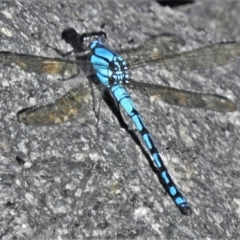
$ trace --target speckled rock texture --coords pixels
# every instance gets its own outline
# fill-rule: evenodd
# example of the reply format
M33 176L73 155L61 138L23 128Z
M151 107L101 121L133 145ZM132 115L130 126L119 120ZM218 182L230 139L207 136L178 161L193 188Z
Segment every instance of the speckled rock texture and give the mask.
M16 114L19 110L36 105L43 105L63 95L70 88L58 81L58 77L25 72L21 70L0 65L0 239L172 239L240 239L240 112L223 113L172 106L131 91L129 91L145 121L173 178L190 203L193 210L191 217L182 216L169 197L164 191L148 162L149 156L143 147L137 143L138 133L121 128L119 122L104 101L101 105L99 124L93 116L83 124L78 120L59 125L38 127L25 125L17 121ZM56 57L56 53L45 46L48 44L64 51L71 50L61 38L62 30L73 26L79 33L103 30L108 34L107 45L113 49L135 48L153 37L158 36L164 40L163 51L183 51L222 41L240 41L240 2L236 0L203 0L176 8L163 7L154 1L89 1L28 1L0 1L0 51L9 51L44 56ZM230 64L211 70L196 72L171 73L164 70L146 67L135 70L134 74L136 79L194 91L219 94L229 98L240 108L240 87L239 60ZM130 129L133 128L131 121L124 117Z

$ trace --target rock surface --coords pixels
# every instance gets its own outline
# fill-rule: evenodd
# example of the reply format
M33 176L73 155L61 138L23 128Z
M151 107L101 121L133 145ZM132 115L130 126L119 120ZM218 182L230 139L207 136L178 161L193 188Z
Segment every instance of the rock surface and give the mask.
M182 216L169 197L164 194L163 189L148 163L146 153L136 143L128 132L120 127L119 123L106 104L102 102L99 125L94 118L83 124L77 121L54 126L35 127L23 125L17 121L16 114L21 109L51 101L66 91L69 86L61 86L57 78L22 71L18 69L1 66L0 71L0 197L0 235L2 239L18 238L73 239L136 239L193 239L240 239L240 139L240 112L222 113L171 106L158 101L151 102L148 98L131 91L132 96L150 131L171 174L192 206L193 212L191 217ZM205 0L177 8L162 7L154 1L81 1L46 2L15 2L1 1L0 6L0 50L18 52L44 56L57 56L52 50L44 46L48 44L64 51L71 50L60 38L63 29L73 27L79 32L103 30L108 33L108 46L114 49L134 48L155 36L160 36L166 43L163 47L163 51L182 51L221 41L230 40L239 41L240 31L240 2L236 0ZM158 69L142 68L135 71L135 78L179 88L222 95L234 101L239 109L240 84L239 61L223 67L202 72L172 73ZM131 129L131 122L125 118Z

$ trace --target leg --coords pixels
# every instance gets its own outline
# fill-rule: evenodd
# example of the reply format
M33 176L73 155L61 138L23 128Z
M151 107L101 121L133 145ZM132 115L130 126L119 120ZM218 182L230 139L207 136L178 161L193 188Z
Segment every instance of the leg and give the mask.
M47 44L46 47L50 48L54 50L56 52L62 57L66 57L74 53L74 51L72 50L68 52L65 53L58 49L51 46Z

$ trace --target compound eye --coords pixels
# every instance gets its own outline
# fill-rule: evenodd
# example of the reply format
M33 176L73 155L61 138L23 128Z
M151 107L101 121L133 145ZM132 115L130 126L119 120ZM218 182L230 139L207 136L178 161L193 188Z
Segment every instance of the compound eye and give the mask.
M75 36L78 36L78 34L75 29L71 28L67 29L62 32L62 40L63 38L66 42L70 42L77 37Z

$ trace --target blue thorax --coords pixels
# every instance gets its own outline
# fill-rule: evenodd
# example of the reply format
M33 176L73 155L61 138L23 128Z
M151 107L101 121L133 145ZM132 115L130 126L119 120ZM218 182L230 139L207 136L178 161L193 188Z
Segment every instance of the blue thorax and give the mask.
M129 81L129 78L127 70L127 66L126 62L121 56L105 47L101 41L95 40L89 46L92 51L90 58L91 63L93 64L93 68L96 70L96 74L99 80L104 85L108 87L109 87L114 84L119 84L117 83L125 82L125 83Z

